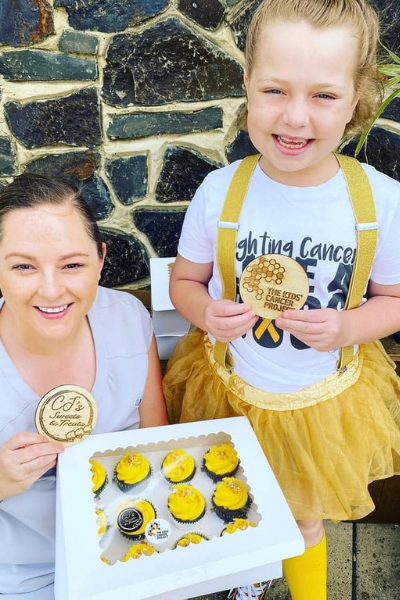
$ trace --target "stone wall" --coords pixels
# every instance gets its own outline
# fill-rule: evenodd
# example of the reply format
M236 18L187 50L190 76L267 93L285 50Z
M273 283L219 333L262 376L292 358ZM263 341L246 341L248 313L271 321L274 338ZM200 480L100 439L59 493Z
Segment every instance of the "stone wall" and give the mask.
M237 129L237 116L244 102L243 75L243 50L245 30L252 13L261 0L18 0L2 0L0 4L0 186L25 170L63 177L77 184L96 215L108 246L108 258L102 281L107 286L141 288L149 285L149 257L175 255L184 213L197 186L209 171L252 152L253 148L246 133ZM368 139L368 161L400 180L400 99L390 106ZM382 12L386 30L385 41L394 50L400 49L400 7L397 1L374 0ZM344 151L351 153L355 144L351 144Z

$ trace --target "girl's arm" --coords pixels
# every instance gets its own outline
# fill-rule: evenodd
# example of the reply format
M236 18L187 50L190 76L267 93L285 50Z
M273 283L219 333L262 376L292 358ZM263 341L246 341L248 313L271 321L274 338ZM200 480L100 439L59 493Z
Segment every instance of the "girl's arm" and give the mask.
M169 424L164 397L162 389L162 375L155 337L154 335L148 355L148 373L142 400L139 408L140 420L140 428L164 425Z
M195 263L184 258L178 254L170 279L170 295L172 302L181 315L191 323L210 333L218 340L225 342L231 341L245 334L254 326L258 319L248 304L241 304L228 300L213 300L208 293L208 283L212 275L213 263Z
M400 284L396 285L386 286L370 281L369 288L370 298L360 307L347 311L338 311L333 309L305 310L301 311L295 310L286 311L276 322L277 326L291 333L296 337L314 349L321 351L329 351L340 347L363 343L380 339L400 329Z

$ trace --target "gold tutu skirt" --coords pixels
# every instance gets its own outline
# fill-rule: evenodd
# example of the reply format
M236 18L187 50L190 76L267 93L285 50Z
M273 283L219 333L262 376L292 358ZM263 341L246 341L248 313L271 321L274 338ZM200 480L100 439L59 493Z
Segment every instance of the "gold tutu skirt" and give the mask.
M361 345L357 359L344 375L332 376L318 384L292 394L271 394L254 388L235 374L230 374L214 362L211 344L202 330L194 329L179 342L169 362L163 385L171 423L186 422L245 415L250 422L296 519L330 519L334 521L362 518L375 508L368 491L368 483L400 473L400 379L396 376L393 364L379 342Z

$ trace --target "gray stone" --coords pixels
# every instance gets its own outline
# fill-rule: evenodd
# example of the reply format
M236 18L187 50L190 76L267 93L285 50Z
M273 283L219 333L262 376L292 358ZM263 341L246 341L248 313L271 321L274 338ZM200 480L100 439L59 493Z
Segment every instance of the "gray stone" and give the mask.
M385 118L400 122L400 98L396 98L396 99L392 101L384 111L381 116Z
M257 153L258 152L252 143L249 136L248 132L242 130L238 130L235 138L230 144L226 146L225 152L228 162L230 163L235 161Z
M61 53L36 50L23 50L16 52L7 52L0 54L0 72L7 80L14 81L81 80L93 80L97 79L97 66L96 62L90 59L67 56Z
M137 112L126 115L117 116L113 118L107 132L110 138L115 139L131 139L164 134L169 133L187 133L210 130L223 127L223 113L221 107L211 107L202 110L194 111L189 113L177 112Z
M363 148L357 158L362 162L367 162L382 172L400 181L400 135L387 131L379 127L373 127L367 139L367 143ZM354 156L354 152L357 144L356 140L349 143L342 151L342 153L350 156Z
M116 287L140 281L149 275L149 259L144 245L137 239L124 233L101 229L101 236L107 247L107 253L104 267L102 273L100 284L109 287Z
M237 46L244 52L247 30L252 17L257 7L258 7L262 0L251 0L240 5L234 15L231 21L231 27Z
M133 214L133 219L134 223L138 229L146 234L159 257L165 257L176 256L179 239L185 214L185 210L177 210L171 209L167 210L149 209L137 209Z
M0 137L0 176L7 176L15 174L15 160L16 158L15 151L11 142L8 138Z
M379 10L380 16L382 35L382 39L385 45L395 52L400 52L400 4L398 1L388 0L371 0L371 3Z
M164 105L171 102L183 101L185 102L209 100L243 95L243 71L241 65L215 45L203 38L175 19L172 18L159 23L139 34L123 34L115 36L108 49L104 74L103 99L109 104L117 106L140 105Z
M5 106L5 115L11 131L25 147L32 148L48 145L63 144L74 146L86 146L91 147L101 144L102 138L100 124L99 102L96 88L86 88L67 96L50 100L29 102L24 104L9 101Z
M223 20L225 12L225 8L220 0L178 0L177 8L186 16L196 22L203 27L210 30L215 30L220 26Z
M59 42L59 49L64 52L93 55L97 54L99 42L96 37L84 33L68 30L64 30L61 35Z
M107 160L106 165L107 174L120 201L125 205L130 205L136 200L146 195L148 178L147 159L147 155L137 155L132 157L124 158L120 157L115 159Z
M40 41L54 32L53 11L49 3L45 0L18 0L18 2L9 0L3 0L0 3L0 44L4 44L11 45L15 47L26 46Z
M228 6L232 6L238 3L241 0L226 0L226 2Z
M69 24L74 28L80 30L89 30L109 32L113 32L122 31L127 28L138 24L160 13L167 8L169 4L169 0L55 0L54 7L63 7L67 9Z
M81 195L90 207L96 219L101 220L111 215L114 208L110 194L106 185L96 172L100 162L99 154L92 151L85 152L72 152L63 154L49 155L32 161L26 165L25 170L29 172L42 174L52 177L56 179L60 178L71 184L79 190Z
M220 167L221 165L207 159L196 151L181 147L170 147L166 151L160 176L156 191L156 199L161 202L165 203L179 201L187 201L191 200L197 188L208 173Z
M356 597L362 600L394 600L399 598L400 580L400 526L396 525L368 524L370 525L357 524L356 565Z

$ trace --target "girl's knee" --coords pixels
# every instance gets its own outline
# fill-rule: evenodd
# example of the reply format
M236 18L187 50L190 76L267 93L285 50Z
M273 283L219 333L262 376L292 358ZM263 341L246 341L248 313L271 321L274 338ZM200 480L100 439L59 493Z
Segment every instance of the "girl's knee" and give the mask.
M323 520L298 520L297 523L303 536L305 543L306 548L314 546L320 542L324 533Z

